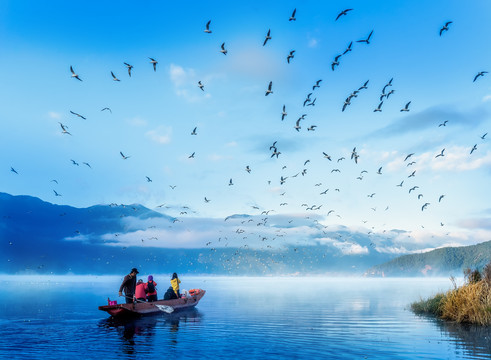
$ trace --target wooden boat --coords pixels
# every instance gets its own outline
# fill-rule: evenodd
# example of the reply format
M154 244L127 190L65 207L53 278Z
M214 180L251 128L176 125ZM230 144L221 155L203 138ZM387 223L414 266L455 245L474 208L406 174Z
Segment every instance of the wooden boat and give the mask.
M171 313L169 312L185 309L189 309L195 307L204 295L205 295L206 291L201 289L197 289L193 293L193 295L189 295L178 299L164 300L160 300L153 302L139 302L127 304L112 304L113 302L108 301L110 304L108 305L98 307L99 310L104 311L115 317L123 317L155 314L164 312Z

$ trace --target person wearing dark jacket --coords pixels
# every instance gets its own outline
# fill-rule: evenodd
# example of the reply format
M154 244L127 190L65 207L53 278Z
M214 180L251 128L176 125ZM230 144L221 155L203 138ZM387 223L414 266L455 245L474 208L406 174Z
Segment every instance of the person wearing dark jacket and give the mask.
M135 268L133 268L129 274L125 276L119 290L119 296L122 296L122 292L124 291L126 301L127 305L129 303L133 303L133 298L135 293L136 285L136 275L140 272Z

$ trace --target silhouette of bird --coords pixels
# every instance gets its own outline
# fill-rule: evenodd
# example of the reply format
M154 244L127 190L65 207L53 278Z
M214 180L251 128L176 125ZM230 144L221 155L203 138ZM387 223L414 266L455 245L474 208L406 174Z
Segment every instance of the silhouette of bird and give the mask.
M344 55L349 52L352 51L352 43L354 42L350 42L350 43L347 48L343 53L342 55Z
M232 177L229 181L229 184L227 185L231 186L234 185L232 179Z
M198 81L198 86L203 92L204 90L204 86L201 81Z
M480 138L484 140L485 140L485 138L488 133L484 133L486 134L483 134Z
M71 161L73 165L79 166L79 165L75 160L71 159L69 160Z
M86 117L83 116L70 110L70 113L77 116L78 117L82 118L82 119L86 120Z
M111 75L113 79L113 81L119 81L117 82L121 81L116 77L112 71L111 70Z
M152 182L152 180L147 176L146 175L147 182Z
M358 90L359 91L365 89L367 89L367 87L369 80L368 80L364 83L365 84L361 86Z
M79 75L74 72L76 71L74 71L72 66L70 66L70 70L72 74L71 76L72 78L76 78L77 80L82 81L82 80L79 76Z
M120 155L122 156L123 160L125 160L131 157L129 156L125 156L120 150Z
M131 72L133 68L133 66L125 62L124 61L124 65L126 65L128 72L129 77L131 77Z
M211 29L210 31L210 26L211 20L210 20L206 23L204 32L207 33L212 33Z
M285 105L283 105L282 114L281 120L283 121L284 119L287 115L286 109Z
M273 93L272 88L272 81L270 81L267 89L265 93L265 96L267 96L272 93Z
M414 153L411 153L407 155L404 160L405 161L410 158L410 157L414 155Z
M444 155L445 148L443 149L442 149L440 154L436 155L435 158L440 157L440 156L443 157Z
M343 55L337 55L331 65L331 67L333 71L335 70L335 66L338 66L339 64L339 58Z
M484 76L484 74L489 73L486 71L482 71L480 72L476 75L475 76L473 80L474 83L479 77Z
M470 152L471 155L476 149L477 151L477 144L475 144L472 148Z
M315 86L314 84L312 90L315 90L315 88L319 88L320 86L321 81L322 83L322 79L318 80L317 79Z
M246 166L245 170L249 173L251 172L251 170L249 166Z
M409 106L411 102L410 100L405 106L404 108L399 111L404 112L408 112L409 110Z
M430 206L430 203L425 203L422 207L421 209L422 211L426 209L429 204Z
M58 193L54 190L53 191L56 197L57 196L62 196L62 195Z
M295 21L296 19L296 8L295 8L292 13L292 14L289 19L289 21Z
M151 60L150 62L153 66L154 72L156 72L156 67L158 63L159 62L154 59L149 57L150 61Z
M332 161L331 156L324 152L323 151L324 158L329 159L327 160Z
M271 37L271 33L270 29L269 29L265 38L264 43L263 41L263 46L265 46L268 41L269 40L273 39Z
M72 134L67 131L67 127L63 124L60 122L59 123L62 129L62 133L70 135Z
M187 157L189 158L194 158L195 156L195 152L194 152L189 156Z
M381 108L383 104L383 101L381 101L376 109L374 109L374 112L381 112L382 110Z
M18 173L12 166L10 170L10 171L18 175Z
M89 163L85 162L83 162L83 164L90 168L91 168L91 165Z
M290 63L290 59L293 59L294 57L295 50L292 50L287 57L287 63Z
M342 11L337 15L337 16L335 20L336 22L341 16L346 15L347 15L348 12L354 10L352 9L346 9Z
M448 122L448 120L445 120L444 122L438 125L438 127L445 126L446 126L446 125Z
M207 203L211 201L212 200L210 200L205 197L204 198L205 203Z
M197 127L195 127L191 133L191 135L197 135L197 131L196 133Z
M356 42L361 42L359 43L365 42L367 45L370 44L370 39L373 33L373 30L372 30L366 39L359 40Z
M440 37L444 31L448 31L449 30L448 26L453 22L451 21L447 22L446 22L444 26L440 29L439 33Z
M444 197L446 195L440 195L439 200L437 201L441 202L441 201Z
M108 110L111 114L112 112L112 110L108 107L106 107L100 110L102 111L100 112Z
M225 49L225 42L221 44L221 48L220 52L224 54L225 55L226 55L228 51Z

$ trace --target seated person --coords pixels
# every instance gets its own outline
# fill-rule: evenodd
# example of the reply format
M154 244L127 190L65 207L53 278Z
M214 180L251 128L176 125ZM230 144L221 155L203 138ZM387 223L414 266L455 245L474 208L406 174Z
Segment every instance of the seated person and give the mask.
M153 276L151 275L148 276L148 281L145 285L145 287L147 294L147 301L150 302L157 301L157 292L156 288L157 284L153 279Z
M135 297L138 302L144 302L146 301L145 284L144 282L143 284L143 280L139 279L136 286L135 293Z
M170 286L166 292L164 296L164 300L178 299L177 298L177 296L172 286Z

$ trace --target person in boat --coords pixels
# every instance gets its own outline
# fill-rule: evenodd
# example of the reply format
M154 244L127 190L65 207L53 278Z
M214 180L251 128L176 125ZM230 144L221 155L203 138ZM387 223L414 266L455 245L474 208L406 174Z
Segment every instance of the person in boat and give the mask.
M177 273L173 273L171 281L171 285L178 299L179 297L180 299L179 285L181 282L178 277Z
M138 270L134 267L129 274L125 276L119 290L119 296L123 296L123 290L125 295L126 303L133 303L134 293L135 295L136 283L136 275L138 274Z
M136 285L135 292L135 297L137 302L145 302L146 300L146 285L143 281L142 279L139 279Z
M177 299L177 296L172 286L170 286L167 290L165 294L164 295L164 300L168 300Z
M147 293L147 301L150 302L157 301L157 293L156 289L157 283L153 280L153 276L149 274L147 283L145 285L145 289Z

